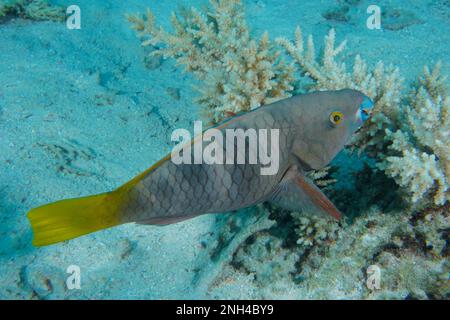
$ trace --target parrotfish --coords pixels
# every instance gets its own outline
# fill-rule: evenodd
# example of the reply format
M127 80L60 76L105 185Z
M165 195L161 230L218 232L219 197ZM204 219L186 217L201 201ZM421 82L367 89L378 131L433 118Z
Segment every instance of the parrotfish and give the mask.
M170 153L151 167L123 185L110 192L81 198L63 200L32 209L28 215L34 234L33 244L38 247L71 239L100 230L131 222L150 225L166 225L209 213L224 213L266 202L291 210L307 210L318 214L325 213L337 219L341 218L341 213L313 182L307 178L306 173L327 166L348 141L351 136L371 114L373 103L367 96L357 90L346 89L337 91L324 91L294 96L235 116L219 124L214 128L222 132L228 129L278 129L278 171L269 175L260 174L263 164L257 163L187 163L175 164ZM190 143L194 146L205 141L195 137ZM245 158L252 152L252 146L247 146ZM233 154L236 160L239 150Z

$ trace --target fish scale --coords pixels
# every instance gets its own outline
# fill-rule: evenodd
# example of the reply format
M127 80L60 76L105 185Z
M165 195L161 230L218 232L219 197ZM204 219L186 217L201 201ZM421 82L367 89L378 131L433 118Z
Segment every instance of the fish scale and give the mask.
M154 218L188 216L200 213L221 212L233 210L257 203L271 192L279 181L288 163L288 153L280 154L280 168L279 173L273 176L265 176L260 174L261 164L240 164L234 165L224 164L185 164L179 165L168 160L145 177L133 190L138 196L134 197L139 202L138 209L131 207L125 212L125 220L147 222ZM279 129L279 146L281 150L287 150L292 143L294 126L286 125L287 121L283 113L278 112L278 117L269 110L260 116L251 117L244 123L236 123L219 129L225 138L227 129ZM181 186L179 189L167 188L171 184ZM154 195L153 201L148 197L149 193Z
M256 129L257 135L264 132L270 137L270 130L279 129L278 153L278 170L272 175L263 175L261 171L264 166L259 158L255 165L249 162L252 155L266 154L273 162L275 154L267 154L271 147L269 138L267 147L262 144L252 145L245 143L245 150L240 150L234 142L229 146L225 139L222 148L232 147L234 152L234 162L223 164L174 164L168 155L147 170L113 191L77 199L69 199L42 206L31 210L28 215L34 232L33 244L39 246L51 244L128 222L135 222L143 224L169 224L207 213L222 213L250 206L265 201L292 210L308 210L319 214L326 213L338 219L341 213L314 184L304 176L308 170L324 168L344 146L351 136L363 123L373 105L369 98L355 90L346 89L337 91L326 91L294 96L234 117L215 127L226 138L227 129L234 130ZM197 137L191 144L203 143L203 149L208 143ZM245 161L241 164L237 162L238 151L241 151Z

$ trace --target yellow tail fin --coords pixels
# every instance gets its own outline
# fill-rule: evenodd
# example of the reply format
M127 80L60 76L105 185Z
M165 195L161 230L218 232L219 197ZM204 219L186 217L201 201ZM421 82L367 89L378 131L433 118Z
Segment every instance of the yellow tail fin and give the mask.
M167 156L160 160L151 167L126 183L114 191L107 193L80 198L64 200L48 204L31 210L28 214L28 218L32 226L34 234L33 245L38 246L44 246L71 239L90 233L115 226L129 221L123 221L123 213L122 209L131 201L129 194L130 190L135 186L150 173L169 159L170 159L170 152Z
M44 246L71 239L76 237L121 224L120 213L120 204L123 198L120 191L113 192L80 198L64 200L42 206L31 210L28 214L28 218L32 226L34 234L33 245L38 246Z

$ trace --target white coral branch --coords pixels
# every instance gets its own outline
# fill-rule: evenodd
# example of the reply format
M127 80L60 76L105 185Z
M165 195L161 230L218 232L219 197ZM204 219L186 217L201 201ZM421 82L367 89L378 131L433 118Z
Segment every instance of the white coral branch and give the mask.
M440 64L438 64L431 73L427 67L424 68L424 76L419 81L419 87L409 98L409 104L402 109L405 113L404 118L407 125L393 133L387 132L387 140L392 142L390 149L399 153L398 155L389 156L379 165L411 194L413 203L431 202L437 205L444 205L450 198L449 178L450 174L450 127L450 118L449 114L450 100L440 74ZM432 201L428 200L431 194Z
M199 87L200 95L198 102L204 105L210 119L214 122L219 122L230 113L250 110L289 96L293 88L294 76L294 66L285 63L273 46L269 38L268 33L264 33L259 42L252 39L245 20L243 7L240 0L210 0L210 9L205 13L193 8L184 11L181 18L173 13L172 22L175 32L171 33L155 26L153 15L149 10L144 18L137 16L127 17L143 39L142 45L161 45L161 48L155 50L152 54L176 59L178 65L183 65L188 72L192 72L199 79L204 83Z

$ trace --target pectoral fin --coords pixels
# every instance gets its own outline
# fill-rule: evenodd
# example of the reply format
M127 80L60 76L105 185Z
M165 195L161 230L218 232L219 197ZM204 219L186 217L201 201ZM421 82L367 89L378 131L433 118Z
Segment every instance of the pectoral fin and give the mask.
M303 175L299 172L297 168L292 167L287 172L269 201L270 202L286 209L292 210L307 211L319 213L326 213L339 220L341 216L340 212L334 205L322 192L322 191Z

